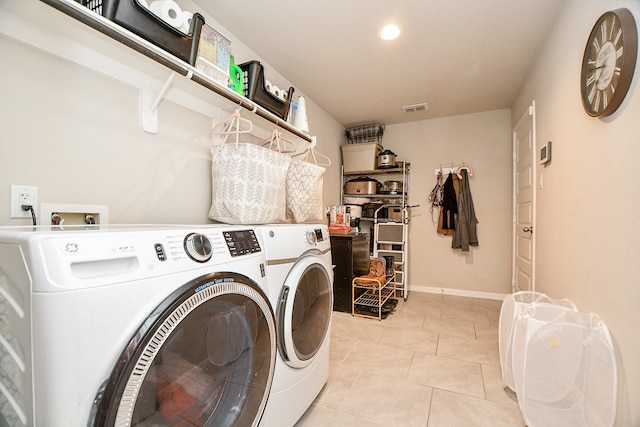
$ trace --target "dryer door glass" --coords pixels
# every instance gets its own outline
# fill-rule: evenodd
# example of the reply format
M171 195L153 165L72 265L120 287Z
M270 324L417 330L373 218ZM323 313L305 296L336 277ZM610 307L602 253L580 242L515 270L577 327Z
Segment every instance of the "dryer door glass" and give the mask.
M280 351L285 361L290 365L296 367L303 367L309 364L324 342L329 329L332 307L332 289L331 280L325 268L312 257L303 257L292 269L287 278L283 287L278 309L278 341Z
M228 273L209 275L190 284L167 299L139 330L123 353L112 376L106 384L96 413L94 425L141 426L236 426L257 425L265 406L272 380L275 358L275 322L266 297L255 284L243 276Z

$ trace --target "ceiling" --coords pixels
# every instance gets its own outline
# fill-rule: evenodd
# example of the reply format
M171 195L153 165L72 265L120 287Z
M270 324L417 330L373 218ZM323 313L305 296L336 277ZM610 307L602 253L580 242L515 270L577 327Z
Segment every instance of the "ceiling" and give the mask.
M199 6L293 84L298 94L303 93L344 126L376 122L394 124L439 117L509 108L525 80L562 4L562 0L339 0L327 1L276 0L263 1L247 0L194 0ZM383 25L390 22L398 23L402 29L401 37L393 41L383 41L377 35ZM428 103L425 111L405 113L401 106Z

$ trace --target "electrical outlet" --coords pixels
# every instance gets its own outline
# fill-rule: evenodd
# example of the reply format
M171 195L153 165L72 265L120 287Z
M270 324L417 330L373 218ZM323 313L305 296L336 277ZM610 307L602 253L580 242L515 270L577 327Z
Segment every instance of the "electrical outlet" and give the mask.
M33 186L11 185L10 214L10 218L14 219L31 218L31 213L29 210L25 211L22 210L22 205L31 205L35 209L37 209L38 195L38 188Z

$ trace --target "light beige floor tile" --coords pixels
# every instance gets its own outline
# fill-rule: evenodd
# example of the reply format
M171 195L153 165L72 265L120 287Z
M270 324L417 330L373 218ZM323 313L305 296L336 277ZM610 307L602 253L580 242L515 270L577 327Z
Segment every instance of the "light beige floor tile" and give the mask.
M408 298L406 301L402 301L410 306L420 306L429 305L434 306L441 307L443 303L442 295L438 294L434 294L417 292L412 292L414 293L410 293Z
M492 325L496 327L498 327L499 323L499 319L500 313L498 312L488 312L489 322Z
M329 380L315 401L296 426L345 426L349 427L406 426L434 427L449 426L523 426L518 404L503 390L498 351L498 324L501 301L435 294L412 292L406 302L400 297L397 308L387 319L380 321L353 317L350 313L333 312Z
M502 300L487 299L483 299L477 298L479 299L471 299L471 305L475 307L483 308L489 312L494 312L498 313L500 311L502 304Z
M493 401L505 404L510 404L518 406L514 393L509 393L505 391L503 382L501 369L499 366L487 365L482 365L482 370L486 396L487 399Z
M499 316L503 301L501 300L479 300L478 305L486 307L490 323L491 324L497 327L498 326Z
M350 313L334 311L332 313L332 329L335 324L336 320L339 323L341 320L346 319L350 319L353 317Z
M409 378L412 382L481 398L485 397L480 364L421 353L416 353L412 362L409 374Z
M462 337L475 338L475 330L473 322L468 320L452 319L444 320L446 319L427 317L423 325L423 329L428 330L432 332Z
M521 415L517 409L511 406L441 390L434 390L428 423L428 427L519 427L524 426Z
M427 421L432 388L410 382L382 371L374 374L369 371L362 374L355 382L348 397L344 401L339 410L340 412L352 414L363 420L386 426L425 426Z
M407 376L413 355L412 351L401 349L364 341L360 341L356 347L349 354L342 363L344 366L348 366L356 369L365 370L371 372L383 372L390 377L403 378Z
M474 327L475 331L476 339L486 341L498 342L498 327L497 322L494 326L491 323L487 324L483 322L481 323L474 323Z
M357 341L343 336L339 335L332 334L330 338L330 345L329 349L330 355L330 365L333 366L342 362L348 355L356 345Z
M405 329L420 330L422 327L425 320L425 314L413 312L409 310L396 309L395 311L389 314L387 318L382 320L382 326L386 327L391 326Z
M350 316L349 318L337 317L333 319L332 332L332 336L340 336L354 340L365 340L368 342L378 342L384 331L379 321Z
M471 306L446 305L442 307L442 319L457 319L468 320L475 323L483 323L489 326L489 318L486 309L479 308Z
M429 317L441 318L442 310L442 306L439 304L435 304L427 301L423 302L418 302L410 300L401 305L396 308L396 311L407 311L413 313L415 313Z
M347 413L340 412L336 410L318 406L313 403L310 407L295 425L295 427L330 427L334 426L347 427L378 427L383 425L366 421L355 415Z
M314 403L320 406L332 409L337 409L349 394L354 383L360 375L360 370L337 364L332 364L330 368L328 381L316 399Z
M426 303L440 302L442 298L442 294L438 294L418 292L409 292L409 298L405 302L410 303L408 302L413 302L421 304Z
M426 330L416 330L404 329L400 327L388 327L381 338L379 344L391 347L429 354L436 354L436 350L438 341L438 334L434 332Z
M473 299L468 297L453 295L442 295L442 301L443 305L446 305L460 307L469 307L472 305Z
M332 313L332 317L335 318L352 318L352 316L350 312L334 311Z
M461 337L441 334L438 343L437 355L462 360L490 365L500 366L499 351L497 342L487 341L482 341Z
M441 306L446 303L448 296L444 294L425 294L430 296L429 298L429 302L433 304L436 304Z

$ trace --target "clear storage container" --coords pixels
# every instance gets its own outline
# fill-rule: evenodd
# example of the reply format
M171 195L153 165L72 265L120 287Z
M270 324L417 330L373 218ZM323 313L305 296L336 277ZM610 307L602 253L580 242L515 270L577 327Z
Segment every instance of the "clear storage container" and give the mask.
M373 142L371 143L345 144L341 146L343 164L345 173L349 172L368 171L375 170L377 165L377 156L382 150L382 146L377 143Z

